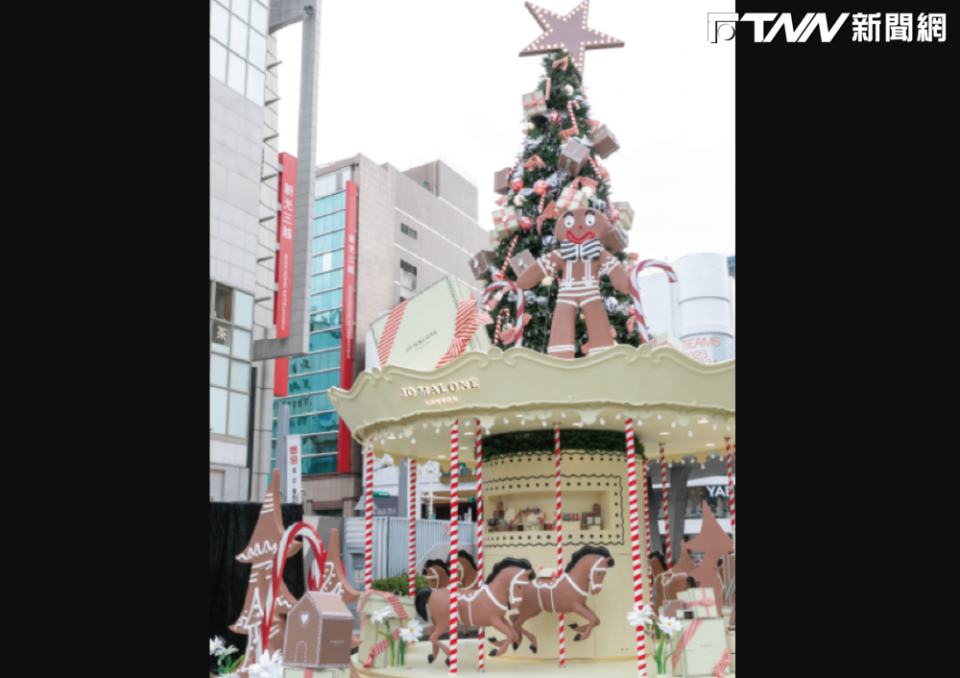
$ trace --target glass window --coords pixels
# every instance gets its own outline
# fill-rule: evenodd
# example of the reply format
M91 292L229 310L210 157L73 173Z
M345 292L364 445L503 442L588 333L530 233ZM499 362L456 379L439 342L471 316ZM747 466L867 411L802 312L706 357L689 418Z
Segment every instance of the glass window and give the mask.
M235 360L231 361L230 376L230 388L234 390L248 392L250 391L250 363Z
M343 269L341 268L336 270L324 273L313 275L311 281L311 292L317 292L324 291L330 289L342 287L343 281Z
M311 415L299 417L291 417L290 422L290 434L296 434L323 433L337 431L339 420L336 412ZM276 420L274 420L274 429L276 428Z
M321 393L292 398L285 398L274 402L273 415L274 418L278 417L279 409L280 405L284 404L289 405L291 415L299 415L329 411L334 410L327 394Z
M217 355L211 355L210 360L210 383L219 386L226 388L228 385L228 378L229 360L225 357Z
M344 254L344 250L341 249L315 256L313 259L312 273L320 273L332 270L343 266Z
M251 332L235 328L233 332L233 345L232 356L246 360L250 360L251 342Z
M338 438L337 434L326 434L320 435L307 436L302 439L302 454L307 455L336 452L337 450L337 442Z
M243 96L246 74L246 65L243 59L230 51L228 61L227 85Z
M210 35L224 45L228 44L228 34L230 14L225 8L215 2L211 1L210 30Z
M228 435L245 438L247 434L247 423L249 404L249 395L232 392L229 395L229 422Z
M228 355L231 341L232 328L227 324L217 321L212 321L211 348L214 351Z
M249 8L250 0L232 0L232 12L245 21L249 21Z
M255 0L250 6L250 23L252 27L264 35L266 35L268 31L268 9Z
M302 475L316 474L337 473L337 454L318 457L306 457L302 458Z
M254 301L253 296L235 289L235 314L234 323L244 327L251 327L253 322L253 307Z
M227 49L212 39L210 39L210 74L221 82L225 82L226 78L227 60Z
M262 72L251 66L247 70L247 84L246 97L259 106L262 106L264 102L264 81L265 77Z
M214 305L214 310L213 317L222 319L228 321L232 321L233 317L232 312L232 289L221 284L217 284Z
M247 47L248 29L247 25L236 16L231 16L231 22L229 46L231 50L241 57L245 57L247 53Z
M338 329L327 332L322 332L310 335L309 344L309 350L313 352L326 349L339 348L341 344L341 330Z
M331 387L339 385L339 369L331 371L313 374L289 379L288 384L288 392L291 394L309 393L325 391Z
M310 316L310 331L313 332L326 330L340 327L342 323L342 309L333 309Z
M261 77L266 65L267 45L266 38L254 31L249 32L249 42L247 58L249 62L261 71Z
M345 222L345 212L343 210L320 217L314 219L314 235L320 235L332 231L344 228Z
M311 295L311 307L310 312L312 313L341 306L342 302L342 289L339 289Z
M345 192L341 192L316 200L315 205L315 216L319 216L340 210L345 209ZM336 175L330 175L332 178Z
M334 350L311 354L296 358L291 358L289 362L289 375L303 374L336 368L340 363L340 348Z
M318 254L327 251L344 248L344 230L339 230L334 232L330 233L314 238L313 247L313 254Z
M210 387L210 422L211 432L221 434L226 434L227 395L227 391L222 389Z

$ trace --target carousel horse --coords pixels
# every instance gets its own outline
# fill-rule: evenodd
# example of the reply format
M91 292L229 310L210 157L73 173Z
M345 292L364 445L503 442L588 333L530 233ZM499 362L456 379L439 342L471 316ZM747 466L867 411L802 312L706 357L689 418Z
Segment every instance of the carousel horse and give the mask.
M422 573L427 580L429 587L434 590L445 588L449 585L450 578L449 575L449 567L447 562L439 559L433 559L427 561L423 568Z
M479 587L481 581L481 577L473 557L468 551L460 550L458 553L458 565L459 569L458 582L458 590L465 593L474 590Z
M696 579L684 572L675 572L671 575L667 574L666 562L663 554L658 551L653 553L649 560L649 564L652 570L656 593L656 603L653 610L658 614L665 600L678 600L677 593L697 587Z
M531 652L537 653L537 638L522 626L524 622L542 612L557 613L573 612L587 619L589 624L581 627L575 624L569 626L578 632L573 641L588 640L593 629L601 623L599 617L585 605L588 595L599 593L607 570L615 565L608 550L603 547L586 546L575 553L562 574L551 581L536 581L524 591L518 615L512 624L518 636L513 644L514 649L518 648L521 634L529 639ZM491 655L497 655L495 650Z
M500 653L505 652L508 643L520 641L520 636L505 618L510 606L520 603L529 582L536 576L529 561L522 559L506 558L498 563L482 585L467 595L458 594L458 620L465 626L493 626L505 634L505 639L497 643ZM428 662L432 663L439 654L441 648L447 656L446 665L450 664L448 645L439 642L439 637L450 630L450 590L446 587L437 589L422 589L416 593L415 607L419 617L433 624L433 630L429 637L433 650L428 656ZM498 650L494 649L489 656L496 656Z

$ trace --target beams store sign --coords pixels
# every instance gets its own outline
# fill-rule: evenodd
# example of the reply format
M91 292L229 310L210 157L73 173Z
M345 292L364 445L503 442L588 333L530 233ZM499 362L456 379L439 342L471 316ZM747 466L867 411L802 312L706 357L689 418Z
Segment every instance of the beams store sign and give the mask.
M446 384L440 383L427 386L410 387L400 388L400 398L411 398L420 396L427 397L425 404L429 406L460 402L458 396L451 394L480 388L477 377L450 382ZM428 397L434 395L443 397L433 398Z
M722 334L701 334L688 337L682 340L686 353L689 357L701 363L712 364L730 359L730 337Z

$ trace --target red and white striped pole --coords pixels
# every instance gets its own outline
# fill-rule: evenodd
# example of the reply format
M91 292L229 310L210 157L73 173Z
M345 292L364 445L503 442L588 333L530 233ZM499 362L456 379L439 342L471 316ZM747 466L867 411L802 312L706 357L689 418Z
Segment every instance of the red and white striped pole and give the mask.
M628 473L628 484L633 576L634 600L638 608L642 610L644 598L643 593L643 576L641 559L638 504L633 420L628 417L625 424ZM636 626L637 638L638 670L638 678L646 678L645 632L643 624Z
M654 586L653 575L649 560L652 557L649 506L649 497L648 472L647 463L645 460L642 467L643 471L643 489L642 487L644 506L644 519L647 563L648 587L648 592L652 603L653 598Z
M664 443L659 443L660 449L660 454L659 461L661 469L663 507L664 511L665 531L666 537L665 541L666 561L668 575L672 575L672 554L670 528L668 500L667 475L667 469L665 461Z
M476 462L477 488L477 514L478 518L477 531L477 562L479 586L483 586L483 574L484 570L483 559L483 541L484 529L482 465L482 429L479 418L477 421L475 458ZM478 631L478 673L484 673L484 646L484 626L479 626Z
M372 591L372 558L373 550L372 546L373 524L373 445L372 440L368 446L365 459L365 548L364 556L365 572L364 591Z
M458 614L458 583L459 575L458 552L458 484L459 463L458 420L455 420L451 432L451 440L450 501L450 579L449 590L450 614L449 657L450 661L449 668L450 675L456 675L458 671L457 656Z
M519 234L517 234L512 239L507 252L505 260L500 271L501 277L505 276L506 271L509 265L509 260L512 255L519 238Z
M731 523L731 534L735 534L735 500L734 495L733 470L733 456L731 453L730 437L725 437L727 444L727 462L728 484L728 493L730 509ZM735 444L734 446L734 455L735 453Z
M562 521L563 517L562 508L561 477L561 457L560 434L560 424L556 423L554 433L556 477L556 536L558 569L562 570L563 564ZM561 669L565 668L564 615L561 611L559 617L559 665Z
M408 461L409 481L410 492L409 499L409 580L408 595L413 598L416 592L416 527L417 515L416 511L417 495L416 489L417 471L417 460L411 457Z

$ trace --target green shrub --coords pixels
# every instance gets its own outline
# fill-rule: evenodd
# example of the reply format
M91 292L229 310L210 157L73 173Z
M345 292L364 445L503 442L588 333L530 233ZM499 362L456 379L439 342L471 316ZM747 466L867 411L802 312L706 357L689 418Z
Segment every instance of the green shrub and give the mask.
M371 589L391 593L398 590L402 596L407 596L409 591L409 577L407 572L396 576L374 580ZM416 591L423 589L429 588L427 579L421 575L417 575L415 585Z

